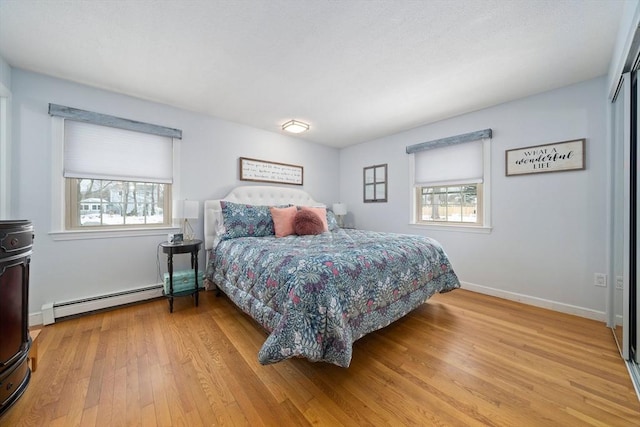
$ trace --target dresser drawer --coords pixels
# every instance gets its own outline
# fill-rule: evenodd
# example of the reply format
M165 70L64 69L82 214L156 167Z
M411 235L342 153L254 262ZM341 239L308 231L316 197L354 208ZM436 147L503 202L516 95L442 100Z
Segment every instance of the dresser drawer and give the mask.
M30 372L28 366L26 354L25 357L21 358L15 366L15 368L10 368L1 374L0 379L0 411L5 406L10 404L14 400L22 394L30 378Z
M33 243L33 228L31 223L22 224L13 222L9 226L9 222L0 221L0 258L12 256L21 253L30 251Z

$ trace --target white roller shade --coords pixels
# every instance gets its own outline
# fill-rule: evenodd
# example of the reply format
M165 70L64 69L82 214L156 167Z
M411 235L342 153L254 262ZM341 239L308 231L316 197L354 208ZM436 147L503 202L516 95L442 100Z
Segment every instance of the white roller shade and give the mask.
M480 183L483 179L483 140L476 140L476 141L457 144L421 151L415 153L415 185L430 185L464 183Z
M173 138L70 120L65 120L64 157L64 177L106 179L127 181L172 183L173 159Z

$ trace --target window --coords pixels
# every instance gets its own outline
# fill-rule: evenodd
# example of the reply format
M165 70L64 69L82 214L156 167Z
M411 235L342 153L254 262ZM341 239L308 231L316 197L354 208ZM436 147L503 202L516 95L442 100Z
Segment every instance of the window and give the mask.
M433 187L421 186L416 187L418 200L419 198L417 217L417 222L436 223L440 222L474 224L482 224L482 184L473 183L451 186L435 186Z
M181 137L181 131L51 104L49 114L63 117L63 148L62 163L64 200L64 230L120 230L146 228L170 227L172 222L171 213L173 174L173 136Z
M407 153L411 154L413 165L412 202L413 206L411 220L412 224L442 226L453 226L489 228L489 215L487 197L490 172L489 140L492 130L487 130L436 140L407 147Z
M67 178L66 182L68 198L68 228L78 228L96 226L123 226L164 225L169 216L164 213L168 212L165 202L165 193L169 191L170 186L166 184L92 179Z

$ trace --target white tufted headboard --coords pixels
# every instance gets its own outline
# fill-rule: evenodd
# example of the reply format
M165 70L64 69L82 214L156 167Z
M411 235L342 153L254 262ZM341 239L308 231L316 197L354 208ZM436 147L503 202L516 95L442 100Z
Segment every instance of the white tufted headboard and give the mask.
M241 186L235 188L222 199L214 200L206 200L204 203L204 228L205 250L208 250L216 246L219 241L219 237L224 231L220 201L223 200L238 203L269 206L291 204L298 206L323 206L325 205L316 201L307 193L303 190L296 188L269 186Z

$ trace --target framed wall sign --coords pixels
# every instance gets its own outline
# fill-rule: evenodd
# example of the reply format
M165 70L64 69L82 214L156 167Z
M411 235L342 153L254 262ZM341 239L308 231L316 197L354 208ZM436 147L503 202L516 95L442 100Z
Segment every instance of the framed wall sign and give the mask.
M375 165L363 168L363 199L365 203L380 202L387 202L387 164L383 164L379 165Z
M239 162L240 180L251 181L277 183L296 185L303 185L303 167L289 164L268 161L242 157L240 157Z
M573 140L541 145L520 148L505 151L506 176L551 172L577 170L585 169L585 139Z

